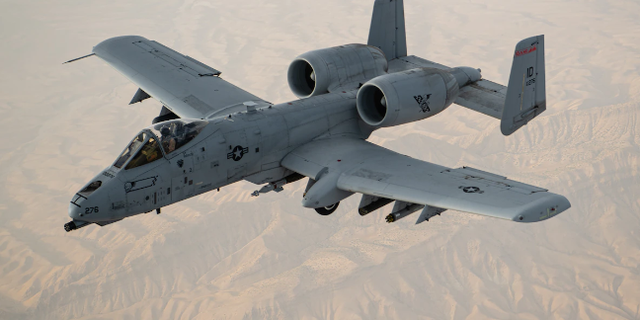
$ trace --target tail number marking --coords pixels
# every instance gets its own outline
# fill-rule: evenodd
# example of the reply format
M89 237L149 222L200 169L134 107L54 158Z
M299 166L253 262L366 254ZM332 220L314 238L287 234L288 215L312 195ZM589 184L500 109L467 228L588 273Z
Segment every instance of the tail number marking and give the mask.
M536 75L534 67L530 67L528 68L527 69L527 78L530 80L527 80L525 84L526 86L530 86L536 83L536 79L534 76Z
M83 214L99 213L99 207L97 206L93 207L86 207L85 209L85 213Z

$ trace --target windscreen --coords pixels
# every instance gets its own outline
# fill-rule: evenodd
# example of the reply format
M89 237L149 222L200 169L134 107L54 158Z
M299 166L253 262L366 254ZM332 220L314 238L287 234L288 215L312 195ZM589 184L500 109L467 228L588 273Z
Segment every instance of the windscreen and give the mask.
M122 152L121 156L120 156L113 165L117 168L121 168L134 153L140 148L147 137L148 136L145 132L141 132L133 139L126 149Z
M197 136L208 123L205 121L188 121L180 119L181 120L175 120L158 123L151 128L159 139L164 152L168 155L187 144Z
M154 161L158 159L162 158L162 153L158 144L154 137L150 137L149 139L140 150L126 166L126 170L134 168L145 165Z

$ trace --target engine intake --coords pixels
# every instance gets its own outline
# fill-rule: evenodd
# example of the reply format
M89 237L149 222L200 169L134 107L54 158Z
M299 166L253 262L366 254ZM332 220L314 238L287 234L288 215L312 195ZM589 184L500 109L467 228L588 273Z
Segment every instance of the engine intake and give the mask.
M342 46L311 51L298 56L290 65L288 71L288 83L293 93L300 98L306 98L326 93L339 87L346 89L356 89L360 83L386 73L388 66L384 54L379 48L358 44L350 44Z
M418 68L396 73L379 76L364 84L357 93L357 110L362 120L369 125L375 127L387 127L419 120L432 116L446 109L457 98L459 91L458 80L450 73L442 70L430 68Z

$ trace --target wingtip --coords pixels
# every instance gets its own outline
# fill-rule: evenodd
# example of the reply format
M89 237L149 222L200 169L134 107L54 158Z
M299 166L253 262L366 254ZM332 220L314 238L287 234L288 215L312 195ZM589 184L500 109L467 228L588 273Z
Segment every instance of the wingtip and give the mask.
M513 221L518 222L535 222L547 220L558 215L563 212L567 211L571 206L571 204L567 198L561 195L552 193L546 193L546 196L534 203L528 208L513 218Z

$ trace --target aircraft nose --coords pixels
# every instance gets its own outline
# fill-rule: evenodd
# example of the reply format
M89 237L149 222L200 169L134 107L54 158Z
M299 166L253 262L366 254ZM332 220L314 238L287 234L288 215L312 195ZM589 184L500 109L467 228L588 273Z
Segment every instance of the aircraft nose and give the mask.
M81 208L78 207L72 203L70 204L69 205L69 211L68 213L71 218L75 220L79 220L80 218Z

